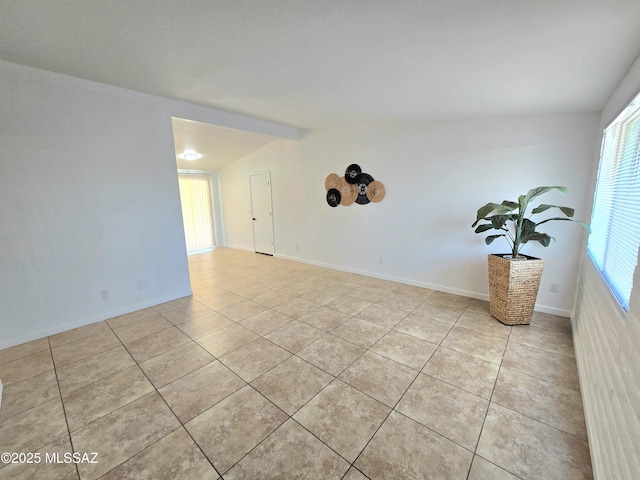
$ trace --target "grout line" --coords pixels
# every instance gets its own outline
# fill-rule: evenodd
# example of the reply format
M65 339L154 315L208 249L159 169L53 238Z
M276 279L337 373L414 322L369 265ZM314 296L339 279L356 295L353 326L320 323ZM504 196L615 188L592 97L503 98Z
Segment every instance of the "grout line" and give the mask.
M38 351L29 353L3 362L0 362L0 366L20 360L23 360L28 357L31 356L45 352L47 349L43 349ZM20 346L20 344L0 350L1 351L6 350ZM48 351L51 352L51 347L49 342L48 341L48 337L42 337L47 339L47 342L49 346ZM40 339L36 339L35 341L42 340ZM32 342L28 342L26 343L30 343Z
M306 431L343 459L348 463L350 462L341 455L310 431L293 418L294 415L304 407L300 407L294 414L290 415L249 383L245 384L253 389L258 394L264 398L268 402L273 405L281 411L287 416L287 419L283 422L247 452L224 472L226 473L229 471L263 443L285 424L290 420L296 423ZM335 380L335 378L326 385L315 395L305 403L306 406L309 402Z
M474 456L476 455L479 444L483 434L485 425L488 415L489 410L493 402L493 398L502 367L503 362L505 353L508 346L512 331L512 326L511 326L504 349L502 353L501 361L498 370L491 393L489 397L489 402L486 409L479 436L474 449ZM468 476L470 474L470 470L473 463L473 461L469 468Z
M221 475L213 464L206 455L200 446L195 440L192 436L190 432L186 429L185 425L160 393L154 383L150 379L145 371L141 368L139 363L133 357L129 351L126 346L123 345L129 354L136 364L138 368L143 374L154 390L150 393L154 393L162 400L169 410L174 416L180 425L181 426L166 435L165 435L155 442L156 443L163 439L168 435L173 432L179 428L183 428L188 435L196 446L218 475L220 477ZM130 459L134 457L143 451L151 445L150 445L141 451L136 453L123 462L122 462L115 467L121 465ZM133 401L138 400L149 394L146 394ZM209 363L199 368L201 368L211 363L210 361ZM119 409L113 410L115 411Z
M59 398L63 411L65 422L67 429L67 434L71 448L72 452L76 451L74 447L68 420L66 410L65 403L63 399L62 392L60 386L57 369L55 363L51 349L50 337L47 337L47 340L52 358L52 362L54 367L53 371L55 375L58 389ZM81 479L78 465L76 462L75 467L77 477Z
M420 425L429 430L435 434L448 440L466 450L469 451L467 448L461 445L457 442L436 431L429 427L397 410L397 406L404 397L408 391L417 380L422 372L422 368L421 370L417 371L417 374L404 391L404 392L399 398L394 405L390 410L388 414L362 449L352 464L352 467L356 469L355 464L357 460L362 454L364 452L375 436L385 423L394 411L395 412L401 415L410 420ZM365 392L363 392L349 384L346 384L364 394L369 396L373 398ZM442 340L438 346L441 346ZM428 362L428 359L425 363L425 366ZM380 401L374 398L377 401L381 403ZM388 407L388 405L384 404L383 405ZM370 352L370 349L366 350ZM430 357L433 356L433 352Z

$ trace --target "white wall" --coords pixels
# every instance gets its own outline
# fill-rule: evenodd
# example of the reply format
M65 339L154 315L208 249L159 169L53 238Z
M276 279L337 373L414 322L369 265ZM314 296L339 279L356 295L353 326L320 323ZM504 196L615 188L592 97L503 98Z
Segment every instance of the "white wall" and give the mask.
M0 61L0 348L6 347L189 294L190 289L179 198L171 118L175 116L289 138L297 138L297 130L242 117ZM101 290L109 290L109 300L101 300Z
M486 253L508 251L505 245L484 246L483 236L475 235L470 226L475 219L476 210L486 202L515 199L530 188L542 185L565 185L569 187L568 198L556 192L544 198L545 202L575 206L577 219L585 219L598 118L596 113L490 119L397 125L362 125L349 128L307 132L298 142L276 141L223 169L220 174L227 245L252 250L252 240L248 174L270 170L272 175L276 255L482 298L487 295ZM548 232L559 239L547 249L532 244L526 253L544 257L546 261L538 303L541 310L568 315L573 303L579 253L583 231L578 225L563 223L558 225L550 224ZM386 197L381 203L332 208L325 201L324 179L330 172L342 175L349 163L355 163L386 186ZM560 293L549 293L550 282L560 283Z
M623 315L606 284L588 256L582 253L575 312L572 319L574 339L594 474L595 479L635 480L639 476L640 468L640 269L636 268L630 302L630 311ZM640 58L638 58L603 110L599 131L601 132L640 91ZM600 149L595 148L593 154L594 175L591 184L590 198L592 198Z

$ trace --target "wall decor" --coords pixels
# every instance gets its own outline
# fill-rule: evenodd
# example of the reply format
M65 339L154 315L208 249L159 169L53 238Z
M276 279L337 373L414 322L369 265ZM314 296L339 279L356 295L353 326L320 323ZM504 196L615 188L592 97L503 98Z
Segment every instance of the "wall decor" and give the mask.
M329 175L328 175L325 181L325 188L328 192L331 189L339 189L340 183L340 178L337 174L333 173Z
M371 202L367 196L367 188L374 180L372 176L366 173L360 173L356 178L356 184L358 188L358 196L356 200L356 203L363 205Z
M349 183L346 181L346 177L341 177L341 183L339 188L342 198L341 205L346 206L353 205L351 204L355 203L358 197L358 185Z
M337 207L338 205L349 206L355 203L362 205L379 202L385 197L385 188L382 182L375 180L370 174L363 172L360 166L356 164L352 164L347 167L344 176L340 177L334 173L329 174L325 180L326 199L328 204L332 207Z
M385 194L385 188L382 182L376 181L375 180L367 186L366 194L368 199L372 202L376 203L380 201L384 198Z
M341 195L340 191L334 188L332 188L327 191L326 200L327 198L327 203L332 207L336 207L340 204L341 200Z
M357 176L361 174L362 172L360 166L356 164L353 164L348 166L345 172L345 178L347 182L351 184L355 184L357 181Z

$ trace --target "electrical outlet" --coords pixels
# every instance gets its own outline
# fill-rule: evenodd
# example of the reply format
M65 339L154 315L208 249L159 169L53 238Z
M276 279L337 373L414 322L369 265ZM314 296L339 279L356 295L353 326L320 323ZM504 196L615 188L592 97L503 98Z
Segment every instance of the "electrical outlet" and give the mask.
M102 300L108 300L109 298L109 294L108 290L101 290L100 295Z
M145 290L146 288L146 282L144 280L140 280L139 282L138 280L138 290Z
M379 257L379 264L381 264L382 266L383 262L383 257Z
M549 288L549 292L554 293L558 293L560 285L557 283L550 283Z

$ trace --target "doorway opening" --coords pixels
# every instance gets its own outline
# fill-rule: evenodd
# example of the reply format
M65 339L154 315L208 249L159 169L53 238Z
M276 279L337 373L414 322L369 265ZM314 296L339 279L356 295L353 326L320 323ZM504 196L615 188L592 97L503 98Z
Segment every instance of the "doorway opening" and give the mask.
M240 193L236 180L236 173L233 168L225 177L223 170L238 160L242 159L280 138L291 140L298 140L298 132L288 127L282 127L248 123L248 129L240 129L179 117L171 117L175 154L180 187L187 253L191 253L209 250L218 246L226 246L242 249L250 249L252 239L257 251L273 255L273 223L272 219L270 181L265 182L269 193L260 204L255 206L255 218L259 219L257 235L252 231L245 212L253 213L250 206L244 209L247 197L239 198ZM183 193L183 173L209 175L210 188L205 190L200 201L201 211L209 211L210 215L192 216L188 208L192 203ZM268 205L268 210L266 218L260 210ZM260 227L269 227L269 232L265 235ZM223 187L226 195L223 199ZM264 130L271 133L260 133Z

